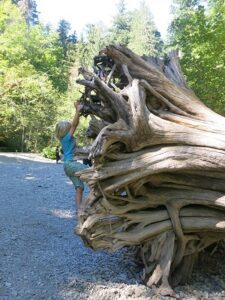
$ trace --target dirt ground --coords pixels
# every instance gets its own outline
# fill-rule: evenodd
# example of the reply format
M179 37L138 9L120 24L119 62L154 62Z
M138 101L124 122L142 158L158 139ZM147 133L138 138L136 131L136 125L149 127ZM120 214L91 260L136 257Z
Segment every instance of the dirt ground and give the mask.
M141 283L141 269L127 257L125 249L115 253L95 252L85 247L81 239L73 233L76 220L74 213L74 188L63 172L63 164L59 164L34 154L8 153L0 153L0 292L0 300L35 300L44 299L67 300L94 299L98 300L131 299L171 299L167 297L159 297L155 289L150 289ZM224 253L220 249L212 256L207 254L199 261L189 284L175 289L181 299L225 299L225 270Z

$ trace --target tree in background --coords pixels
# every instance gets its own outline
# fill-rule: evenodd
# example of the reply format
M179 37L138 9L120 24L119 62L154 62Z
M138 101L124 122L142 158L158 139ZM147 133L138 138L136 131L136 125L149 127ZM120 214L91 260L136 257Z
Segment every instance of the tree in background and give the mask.
M12 0L13 3L17 4L25 18L27 24L30 25L34 25L39 23L39 18L37 9L37 5L35 0Z
M153 21L153 17L148 6L145 1L141 1L139 8L133 11L130 26L130 35L128 46L131 50L140 55L144 55L144 54L148 56L152 55L156 55L157 51L156 45L159 41L160 37L156 32L156 28Z
M109 29L108 43L115 44L120 44L126 46L135 52L140 55L151 55L162 54L163 46L163 41L162 43L160 32L156 30L154 22L153 17L149 8L145 1L140 1L139 8L132 11L127 11L126 4L124 0L120 0L117 6L118 11L113 20L112 28Z
M78 45L78 58L80 66L81 66L89 68L93 66L93 57L99 53L100 49L102 49L106 44L106 30L103 24L87 24L85 28L85 31L82 36Z
M65 20L61 20L58 27L57 31L59 35L59 41L60 45L63 49L63 53L64 57L63 59L65 68L69 71L67 78L69 78L69 85L72 79L73 80L74 75L73 77L74 68L76 68L77 62L77 44L78 40L77 36L76 31L75 31L71 34L70 35L71 27L70 23ZM66 91L68 87L69 86L67 86ZM77 72L74 73L77 74ZM68 80L67 83L68 85Z
M53 128L57 114L57 102L60 97L60 92L67 90L68 84L68 70L64 68L63 60L63 51L58 42L57 34L54 32L47 33L41 25L29 26L29 32L25 18L18 8L9 0L5 0L0 3L0 68L1 122L0 135L1 144L20 151L31 150L36 151L42 148L52 136Z
M67 57L68 51L71 44L75 45L77 42L77 36L75 31L74 30L73 34L69 34L71 29L71 27L70 23L63 19L59 22L59 25L57 31L59 35L59 40L64 51L64 56Z
M129 34L130 30L131 14L127 11L126 6L125 0L120 0L117 5L117 13L114 17L113 19L112 28L109 29L109 38L108 36L109 43L116 44L120 44L126 46L128 45L130 38Z
M59 34L59 40L62 46L64 51L64 55L66 56L67 51L68 39L69 33L71 29L71 27L70 23L63 19L59 22L59 26L57 30Z
M225 88L223 80L225 76L225 70L224 66L225 54L224 42L225 38L224 26L225 22L225 5L224 1L216 0L212 1L188 0L174 0L173 10L174 16L170 29L170 46L177 47L181 50L182 57L181 62L182 67L190 85L199 97L209 106L218 112L225 114Z

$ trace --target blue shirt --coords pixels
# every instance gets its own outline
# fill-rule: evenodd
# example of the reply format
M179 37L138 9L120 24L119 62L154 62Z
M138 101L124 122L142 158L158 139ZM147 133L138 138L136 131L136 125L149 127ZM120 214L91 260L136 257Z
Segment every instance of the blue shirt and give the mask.
M68 132L60 141L61 143L64 157L64 161L74 160L73 159L75 154L76 146L76 141L74 137Z

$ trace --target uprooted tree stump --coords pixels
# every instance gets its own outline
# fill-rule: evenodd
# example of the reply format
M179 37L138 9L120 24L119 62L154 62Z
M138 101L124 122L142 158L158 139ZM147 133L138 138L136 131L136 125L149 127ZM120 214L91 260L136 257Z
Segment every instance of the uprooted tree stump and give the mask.
M186 281L191 274L195 255L209 245L225 238L225 118L212 111L201 102L187 85L181 71L177 51L173 51L163 60L157 58L141 57L121 46L107 46L95 59L95 70L93 74L81 68L80 72L84 78L76 81L86 87L81 99L84 105L81 113L92 116L87 133L88 136L94 139L90 153L93 163L92 167L78 173L82 180L86 181L90 188L90 193L84 204L84 212L81 216L79 225L76 230L88 246L95 250L101 249L113 251L128 246L135 246L144 266L145 283L150 286L159 284L160 294L175 296L171 287Z

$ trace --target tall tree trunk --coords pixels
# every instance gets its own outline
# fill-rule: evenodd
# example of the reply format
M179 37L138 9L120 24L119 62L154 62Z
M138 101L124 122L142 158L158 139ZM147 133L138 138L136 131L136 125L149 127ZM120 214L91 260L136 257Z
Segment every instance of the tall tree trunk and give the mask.
M79 69L84 78L76 81L86 87L81 100L84 104L83 113L93 115L86 134L94 139L90 153L93 163L92 167L78 173L82 180L87 181L90 187L90 193L84 204L84 212L80 218L80 223L76 231L83 239L87 245L95 250L102 249L114 251L126 246L136 246L138 255L143 262L145 279L148 286L159 284L160 294L175 296L171 287L187 280L191 273L196 254L207 246L225 237L225 119L205 106L188 87L180 68L177 51L173 51L163 60L155 58L139 57L128 49L121 46L107 46L95 60L98 74Z

